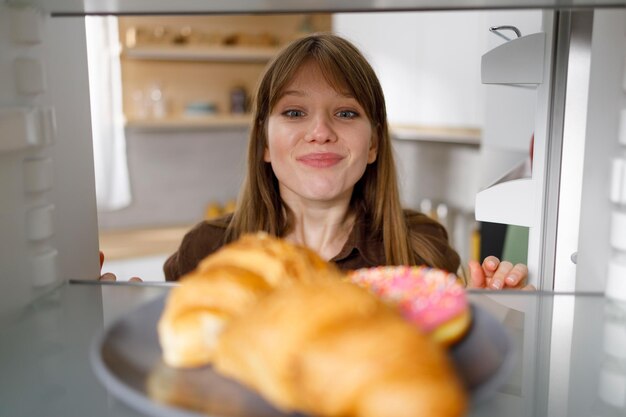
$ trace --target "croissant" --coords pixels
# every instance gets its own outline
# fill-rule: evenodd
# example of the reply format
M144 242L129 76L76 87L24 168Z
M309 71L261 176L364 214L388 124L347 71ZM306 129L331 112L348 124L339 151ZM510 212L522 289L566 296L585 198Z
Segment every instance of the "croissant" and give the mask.
M276 406L286 412L297 411L320 416L371 417L459 416L464 414L467 406L466 394L445 352L430 339L404 320L396 311L365 290L347 282L321 278L314 283L300 282L276 289L253 305L246 314L232 320L221 334L216 346L214 367L217 371L238 381L258 392Z
M201 272L222 266L236 266L261 276L271 287L294 281L315 281L319 275L334 274L339 274L338 270L334 265L323 260L318 254L306 247L290 243L282 239L273 237L264 232L245 235L238 240L228 245L201 261L196 269Z
M308 282L316 281L320 276L339 277L340 273L335 266L322 260L317 254L308 248L292 244L264 233L258 233L244 236L203 260L195 270L181 278L181 285L171 290L158 325L158 334L165 364L174 367L195 367L208 364L213 360L215 346L220 333L230 320L244 313L261 298L277 287L299 281Z

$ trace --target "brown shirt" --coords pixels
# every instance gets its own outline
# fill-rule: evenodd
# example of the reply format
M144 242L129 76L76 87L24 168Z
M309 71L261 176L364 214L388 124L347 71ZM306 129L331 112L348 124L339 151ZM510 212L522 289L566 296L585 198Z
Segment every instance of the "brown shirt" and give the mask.
M174 281L194 269L201 260L226 244L225 233L230 221L230 216L199 223L186 234L177 252L170 256L164 265L165 278L169 281ZM366 219L356 223L344 246L338 254L331 259L341 270L350 270L387 264L381 234L370 231ZM429 265L456 272L459 267L460 261L458 254L449 245L447 233L441 225L423 214L406 210L405 215L408 229L424 237L446 260L445 265ZM417 253L420 264L426 264Z

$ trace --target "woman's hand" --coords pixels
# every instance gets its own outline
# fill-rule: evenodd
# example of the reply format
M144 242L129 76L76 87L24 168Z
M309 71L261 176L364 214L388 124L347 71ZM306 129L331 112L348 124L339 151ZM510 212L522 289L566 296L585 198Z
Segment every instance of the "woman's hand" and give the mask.
M102 274L102 268L104 261L104 254L101 250L99 253L100 261L100 265L101 277L100 275L99 281L116 281L116 277L113 273L108 273Z
M116 276L112 273L105 273L100 276L99 281L117 281L117 280ZM101 250L99 253L100 261L100 268L101 270L104 262L104 254ZM137 277L133 277L128 280L130 282L143 282L142 278Z
M496 256L490 256L485 258L482 265L476 261L469 261L470 277L468 288L476 288L497 290L508 289L536 290L533 285L526 285L528 274L528 269L526 265L520 263L515 265L507 261L500 261Z

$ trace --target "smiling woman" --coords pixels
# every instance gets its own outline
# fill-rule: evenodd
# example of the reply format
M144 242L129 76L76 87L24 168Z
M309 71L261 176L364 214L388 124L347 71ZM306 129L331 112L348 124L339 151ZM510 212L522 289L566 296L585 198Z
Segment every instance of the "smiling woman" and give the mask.
M294 76L269 116L268 127L268 141L263 160L270 163L278 180L280 196L294 213L294 222L298 224L286 238L310 246L328 260L340 251L347 238L355 217L347 210L354 186L364 173L367 165L376 161L377 149L370 120L360 104L349 92L339 93L325 80L322 68L313 60L304 63ZM321 233L315 233L316 225L311 222L320 222L328 227L319 229Z
M178 251L164 264L167 280L176 280L196 267L199 261L222 246L246 233L263 231L309 247L345 270L380 265L423 264L456 272L460 265L459 255L449 245L446 229L423 214L403 210L400 203L395 166L388 128L384 96L378 78L368 62L353 44L336 35L314 34L294 41L271 62L261 80L256 95L248 153L247 174L234 215L211 222L203 222L186 235ZM486 286L494 276L510 275L514 280L505 284L514 287L526 278L525 267L499 263L497 259L473 270L473 284Z

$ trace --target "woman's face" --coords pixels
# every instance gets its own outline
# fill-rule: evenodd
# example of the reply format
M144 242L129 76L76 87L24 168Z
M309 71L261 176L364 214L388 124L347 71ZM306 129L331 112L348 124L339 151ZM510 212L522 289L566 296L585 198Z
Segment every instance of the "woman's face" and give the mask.
M281 197L287 202L333 202L350 198L354 186L363 174L368 164L375 161L377 148L370 120L357 100L346 92L337 91L328 84L317 64L308 61L298 70L270 113L267 128L267 147L264 154L264 160L270 163L279 183Z

